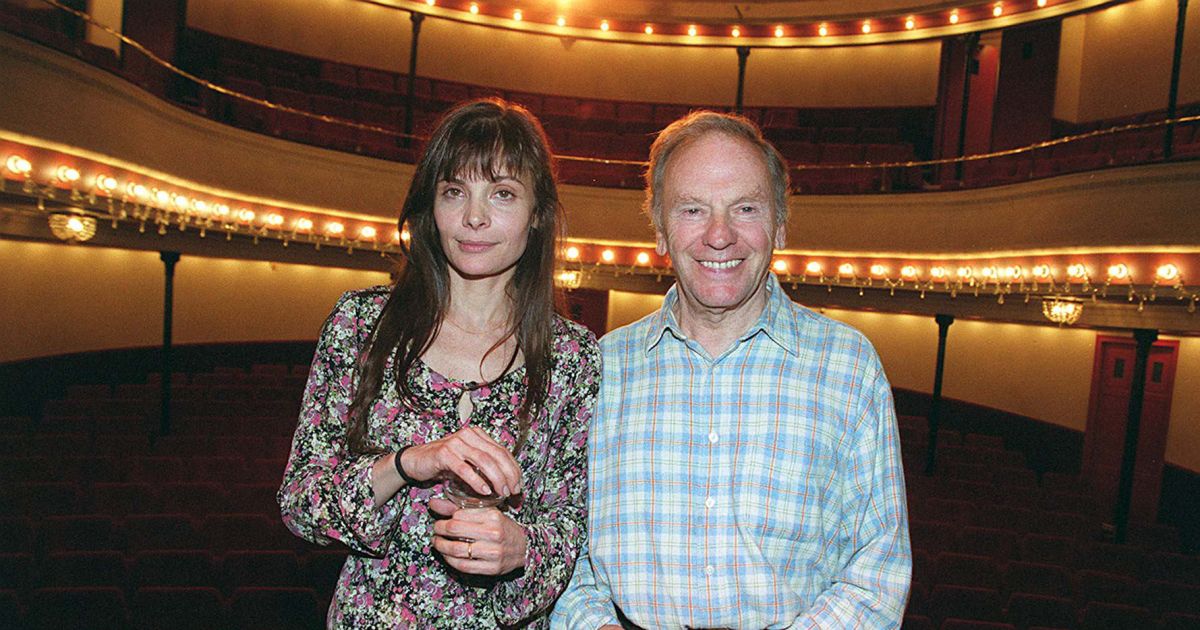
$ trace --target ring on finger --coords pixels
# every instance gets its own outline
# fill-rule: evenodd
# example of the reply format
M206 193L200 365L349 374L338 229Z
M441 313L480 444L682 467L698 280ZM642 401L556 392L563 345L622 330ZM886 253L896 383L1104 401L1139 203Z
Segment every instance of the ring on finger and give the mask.
M469 541L468 543L467 541L467 559L473 559L473 555L472 551L473 541Z

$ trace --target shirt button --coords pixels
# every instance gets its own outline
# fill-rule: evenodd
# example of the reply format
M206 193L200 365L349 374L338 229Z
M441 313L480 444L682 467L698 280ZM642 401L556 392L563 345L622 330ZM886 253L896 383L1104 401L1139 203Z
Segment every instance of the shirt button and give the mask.
M711 497L710 497L706 499L705 504L706 508L711 508L715 506L715 499Z
M704 570L706 575L712 576L715 572L715 568L711 565L707 565Z
M715 431L710 433L708 436L709 441L714 444L718 442L718 435Z

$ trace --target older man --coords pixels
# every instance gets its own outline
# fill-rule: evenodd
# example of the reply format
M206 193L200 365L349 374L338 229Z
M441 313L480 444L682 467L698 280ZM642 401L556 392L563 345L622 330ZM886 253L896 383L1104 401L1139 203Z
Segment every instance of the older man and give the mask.
M791 302L770 270L773 249L784 244L789 179L782 158L746 118L699 111L668 126L652 146L646 206L655 226L658 251L669 255L678 278L659 311L602 339L604 365L601 397L589 439L590 541L553 616L557 627L590 629L618 625L657 628L891 628L900 626L911 577L911 558L896 426L890 388L874 349L859 332Z

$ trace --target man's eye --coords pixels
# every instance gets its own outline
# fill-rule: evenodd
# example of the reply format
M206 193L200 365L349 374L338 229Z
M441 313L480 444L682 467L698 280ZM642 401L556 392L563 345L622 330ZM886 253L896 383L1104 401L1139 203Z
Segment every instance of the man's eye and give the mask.
M739 212L745 214L749 214L757 212L758 208L755 206L750 205L746 205L739 208Z

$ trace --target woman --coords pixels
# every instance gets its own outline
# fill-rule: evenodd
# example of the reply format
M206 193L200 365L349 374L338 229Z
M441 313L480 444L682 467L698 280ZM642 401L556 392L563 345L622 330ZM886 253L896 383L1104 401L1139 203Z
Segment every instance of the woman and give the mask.
M325 546L336 539L351 549L326 620L330 627L361 628L547 626L546 613L568 581L585 532L586 429L597 391L599 360L594 335L555 314L552 275L561 213L545 135L536 119L520 106L488 100L467 103L447 114L431 137L417 166L398 222L412 233L395 286L347 293L336 305L320 337L279 499L285 524L298 536ZM459 479L477 494L505 500L501 507L463 509L441 497L448 480Z

